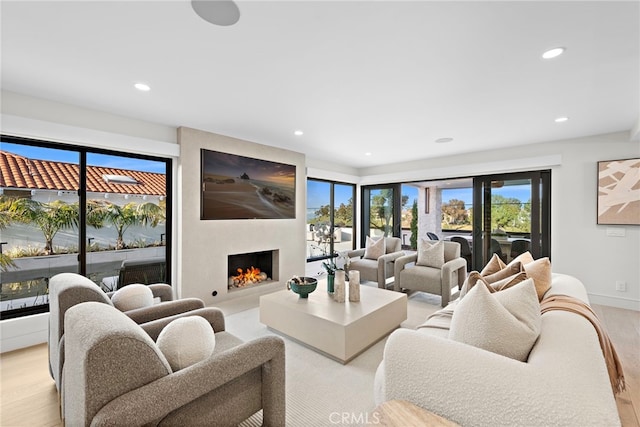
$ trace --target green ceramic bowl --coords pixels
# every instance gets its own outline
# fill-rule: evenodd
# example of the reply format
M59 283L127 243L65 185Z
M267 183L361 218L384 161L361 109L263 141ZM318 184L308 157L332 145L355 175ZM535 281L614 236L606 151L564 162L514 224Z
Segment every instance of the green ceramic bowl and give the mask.
M304 283L300 284L292 281L288 281L287 284L288 288L292 290L295 293L299 294L299 298L308 298L308 295L316 290L317 284L317 279L310 277L300 277Z

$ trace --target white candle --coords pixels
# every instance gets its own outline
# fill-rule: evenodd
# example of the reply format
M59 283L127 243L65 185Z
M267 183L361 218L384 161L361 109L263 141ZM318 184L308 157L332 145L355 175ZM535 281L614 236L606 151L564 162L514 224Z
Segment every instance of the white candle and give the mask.
M349 272L349 301L354 302L360 302L360 272L356 270Z

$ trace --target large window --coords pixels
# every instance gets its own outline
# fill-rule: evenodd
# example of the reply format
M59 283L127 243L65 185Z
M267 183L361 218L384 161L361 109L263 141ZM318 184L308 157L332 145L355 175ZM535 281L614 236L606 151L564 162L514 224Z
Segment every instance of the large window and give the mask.
M118 274L123 260L168 260L171 240L170 202L171 160L106 151L3 136L0 152L1 171L0 182L0 224L2 235L0 246L1 289L0 300L0 317L7 318L48 311L48 280L59 272L78 272L88 277L107 291L118 288ZM165 282L169 283L170 267L166 261Z
M307 231L306 236L307 260L316 260L330 256L336 252L354 248L354 207L355 185L312 179L307 179Z

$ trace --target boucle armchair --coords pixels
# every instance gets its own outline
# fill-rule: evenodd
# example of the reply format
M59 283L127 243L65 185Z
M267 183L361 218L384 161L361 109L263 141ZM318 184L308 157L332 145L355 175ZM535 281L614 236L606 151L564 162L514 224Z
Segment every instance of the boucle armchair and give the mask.
M365 258L366 248L349 251L347 253L349 260L348 271L356 270L360 272L360 280L373 281L378 283L378 288L386 289L386 279L390 278L394 276L394 260L406 254L402 249L401 239L396 237L384 237L385 241L385 254L375 259Z
M55 381L57 390L61 391L61 379L64 360L64 320L65 314L69 308L83 302L94 301L113 306L110 296L91 280L79 274L73 273L61 273L52 277L49 283L49 303L50 307L48 348L49 352L49 364L51 376ZM198 298L187 298L173 301L171 286L164 284L148 285L155 298L159 298L161 302L153 306L131 310L124 313L139 325L184 313L199 314L193 310L204 309L204 303ZM149 329L157 334L160 322L150 324Z
M193 426L198 425L235 426L262 409L263 426L285 426L285 347L282 338L274 336L262 337L245 343L222 329L215 329L215 347L212 356L173 372L168 360L157 345L142 328L121 312L106 304L87 302L70 308L65 317L66 354L64 392L65 425L120 426Z
M400 291L406 289L425 292L433 294L441 295L441 305L444 307L449 303L451 295L451 290L456 287L461 288L466 276L466 272L467 264L465 259L460 256L461 251L459 243L447 241L440 241L444 246L444 263L441 268L432 267L420 265L416 265L418 258L418 253L410 254L396 259L394 264L395 274L394 291Z

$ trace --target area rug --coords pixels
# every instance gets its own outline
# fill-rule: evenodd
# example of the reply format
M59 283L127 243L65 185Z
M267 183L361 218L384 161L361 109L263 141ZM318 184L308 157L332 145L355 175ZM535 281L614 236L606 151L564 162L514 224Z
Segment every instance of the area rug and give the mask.
M247 340L268 335L278 335L284 337L286 350L286 418L288 426L303 427L342 425L365 425L373 423L371 413L375 406L373 396L373 386L375 372L382 358L386 337L376 343L346 365L334 361L287 337L269 329L259 321L259 308L255 307L226 317L226 329L242 339ZM440 298L417 292L408 299L408 319L400 326L404 328L414 328L425 321L427 316L440 308ZM259 413L240 425L243 427L261 426L263 416Z

